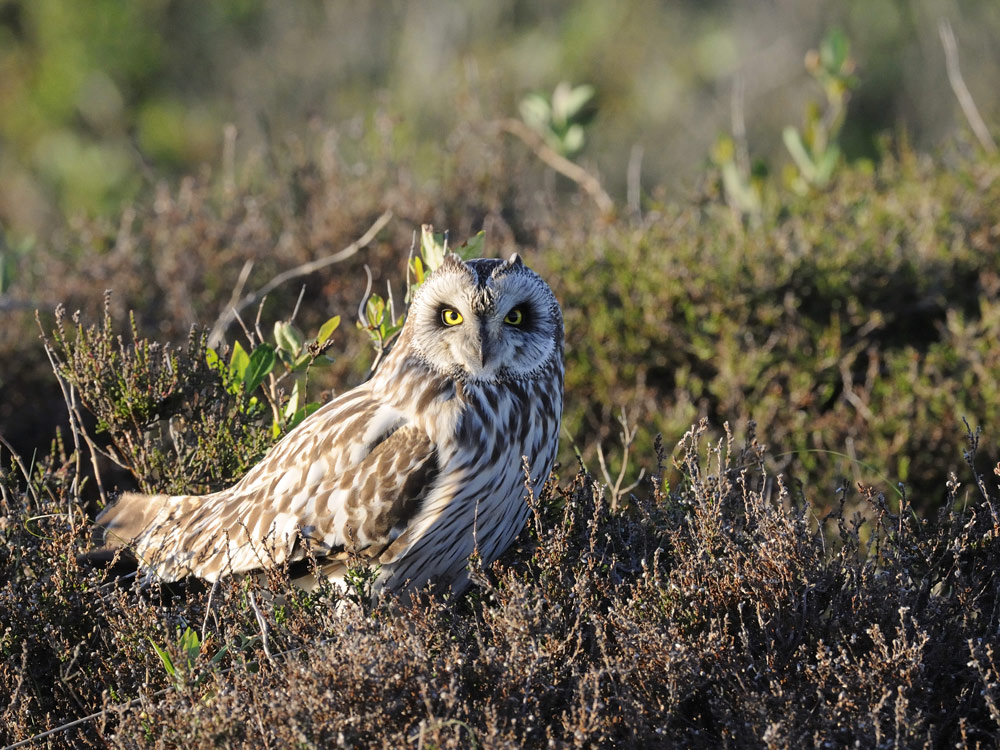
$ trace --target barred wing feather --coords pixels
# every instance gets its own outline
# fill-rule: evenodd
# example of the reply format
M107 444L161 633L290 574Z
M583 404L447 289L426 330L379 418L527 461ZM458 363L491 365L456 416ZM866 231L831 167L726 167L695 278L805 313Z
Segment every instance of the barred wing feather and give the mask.
M438 451L428 435L407 422L400 411L377 403L361 388L334 400L278 443L258 465L232 488L205 496L174 496L127 493L98 517L97 524L105 529L104 544L111 549L131 543L144 568L164 580L175 580L192 575L212 580L225 575L301 559L308 553L321 562L355 551L375 560L399 539L395 549L406 545L405 530L432 487L438 472Z

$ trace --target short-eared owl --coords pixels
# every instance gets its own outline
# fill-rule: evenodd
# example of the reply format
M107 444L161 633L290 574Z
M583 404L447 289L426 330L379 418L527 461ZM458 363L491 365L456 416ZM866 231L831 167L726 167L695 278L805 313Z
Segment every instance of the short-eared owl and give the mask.
M221 576L312 557L332 580L339 581L352 552L381 566L374 589L395 591L437 580L458 592L468 586L467 563L474 550L489 564L509 546L526 521L524 458L534 482L546 480L556 455L563 396L563 323L559 305L546 283L514 254L509 260L479 259L464 261L450 254L416 294L396 345L370 380L327 403L284 438L232 488L204 496L125 495L98 516L106 547L130 546L143 571L166 582L192 576L214 581Z

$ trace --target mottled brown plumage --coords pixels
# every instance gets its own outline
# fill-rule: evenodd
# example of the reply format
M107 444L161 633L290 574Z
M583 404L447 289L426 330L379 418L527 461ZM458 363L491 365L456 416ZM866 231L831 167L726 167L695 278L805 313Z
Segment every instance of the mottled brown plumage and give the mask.
M289 434L232 488L202 497L127 494L97 517L109 548L129 544L145 572L169 581L193 575L213 581L221 576L314 557L333 580L342 577L348 554L357 554L381 566L375 589L398 590L436 580L460 590L467 585L466 563L474 549L489 563L508 547L527 517L522 460L527 459L532 481L544 481L555 459L562 402L562 319L558 304L545 283L515 256L505 262L483 259L465 262L451 255L417 292L397 344L371 380L329 402Z

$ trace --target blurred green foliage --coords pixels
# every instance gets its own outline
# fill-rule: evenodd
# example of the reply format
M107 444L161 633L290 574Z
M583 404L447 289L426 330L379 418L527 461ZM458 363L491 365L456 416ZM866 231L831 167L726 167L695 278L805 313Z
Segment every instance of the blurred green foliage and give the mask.
M593 110L587 108L595 94L594 88L586 84L575 86L563 81L556 86L551 97L535 92L531 93L521 100L519 107L522 119L543 138L546 144L562 156L573 157L582 150L585 140L585 127L594 115Z
M992 0L967 1L959 10L945 0L917 4L888 0L772 6L734 3L657 3L652 0L520 3L515 0L419 3L333 0L323 3L283 3L278 0L137 0L133 2L54 0L1 0L0 9L0 224L19 239L32 234L44 239L76 214L109 216L164 176L194 173L204 164L219 164L226 124L236 125L235 148L244 153L275 144L312 117L420 157L410 162L418 179L442 180L441 136L464 122L508 116L534 91L553 91L562 80L586 82L595 92L588 116L597 113L583 144L577 123L557 117L538 123L560 150L579 155L602 175L611 195L625 194L629 154L642 145L641 185L674 185L694 178L718 133L730 131L729 94L738 73L747 84L744 105L753 152L767 159L783 154L781 130L813 94L800 60L835 25L843 29L864 79L850 102L852 113L837 142L846 159L875 156L878 133L902 124L919 147L935 143L960 120L934 33L939 19L949 17L956 29L968 84L988 121L1000 110L1000 53L994 42L1000 27L1000 10Z
M221 0L213 3L148 1L129 3L105 0L81 3L64 0L6 0L0 4L0 86L5 100L0 122L3 155L0 159L0 188L22 192L6 198L0 219L22 231L40 228L32 223L55 212L71 215L80 212L101 214L119 210L122 200L135 195L149 166L190 168L214 156L221 142L222 111L214 100L213 45L219 53L234 35L249 40L263 5L255 0Z
M776 455L774 469L802 482L810 502L827 508L841 485L906 483L924 508L938 505L944 476L961 465L962 417L987 429L1000 421L1000 363L994 343L1000 335L1000 282L995 227L1000 225L1000 165L979 156L952 171L905 151L899 157L886 153L876 166L842 170L830 191L803 197L784 192L780 203L765 203L760 227L748 230L721 201L724 181L719 173L715 199L693 206L659 205L643 227L621 226L587 236L560 237L545 258L546 270L565 306L567 338L567 405L564 423L568 436L598 435L614 446L618 408L627 406L632 422L650 426L636 439L639 454L650 451L654 433L663 432L669 443L701 415L716 425L728 420L739 434L754 420ZM1000 458L991 448L988 461Z
M790 125L782 131L782 137L796 168L786 172L788 181L792 188L801 194L807 194L811 188L822 189L828 185L841 158L838 137L845 121L850 91L858 85L858 78L854 75L855 63L849 56L849 43L842 31L834 30L825 36L818 51L812 50L806 55L806 67L821 86L826 100L823 109L815 103L808 104L805 124L802 130Z

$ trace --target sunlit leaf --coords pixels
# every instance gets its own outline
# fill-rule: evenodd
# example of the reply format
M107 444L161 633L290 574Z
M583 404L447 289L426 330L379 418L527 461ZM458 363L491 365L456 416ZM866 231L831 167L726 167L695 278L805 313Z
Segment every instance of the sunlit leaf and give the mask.
M540 133L549 129L551 120L551 108L548 102L542 95L535 93L530 93L523 98L519 104L519 111L524 122L530 127Z
M316 343L320 345L324 344L338 327L341 320L340 316L335 316L330 318L321 326L317 335Z
M209 367L217 370L221 368L221 360L216 350L211 348L207 348L205 358Z
M571 124L562 139L562 151L567 155L572 155L579 151L583 146L585 137L583 127L578 124Z
M285 321L277 321L274 326L274 334L276 343L278 347L296 355L301 351L305 341L304 335L293 325Z
M578 116L583 108L593 97L595 93L594 87L587 84L574 87L569 93L564 104L567 120L573 120Z
M320 408L320 403L312 402L297 410L288 421L287 429L292 429L303 421L307 417Z
M382 323L385 313L385 302L378 294L372 293L366 303L366 317L369 327L377 329Z
M243 382L248 393L256 389L273 369L276 361L275 349L269 344L261 343L251 354L243 376Z
M789 126L784 129L782 133L784 143L790 154L804 177L808 180L812 180L815 176L816 168L804 146L799 132L796 128Z
M420 252L429 271L434 271L441 265L448 250L448 244L447 235L442 233L434 233L432 225L426 224L421 226Z
M475 258L482 257L484 253L486 235L484 231L480 231L457 248L455 252L464 260Z
M832 29L825 37L820 46L820 55L823 66L830 74L839 74L849 54L849 43L845 34L840 29Z
M284 408L284 415L286 419L290 419L298 409L301 394L300 381L296 380L294 383L290 397Z
M188 626L178 639L178 645L184 653L189 671L195 665L197 658L200 654L201 646L200 638L197 632Z
M176 669L168 652L167 652L156 644L151 638L147 638L159 657L168 675L172 678L176 678Z
M231 381L236 382L242 381L247 368L249 364L249 356L238 341L234 343L229 366L229 373Z

